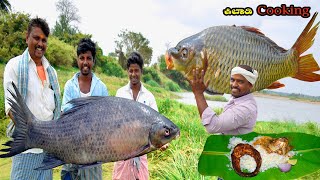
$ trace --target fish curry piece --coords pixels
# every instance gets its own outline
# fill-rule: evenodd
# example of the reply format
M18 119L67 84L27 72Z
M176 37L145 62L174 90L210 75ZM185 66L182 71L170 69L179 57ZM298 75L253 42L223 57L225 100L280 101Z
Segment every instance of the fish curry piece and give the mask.
M267 136L263 136L259 138L253 143L254 146L259 145L265 149L268 153L276 153L280 155L285 155L290 151L294 148L293 147L289 145L289 141L288 139L284 137L278 138L274 138Z

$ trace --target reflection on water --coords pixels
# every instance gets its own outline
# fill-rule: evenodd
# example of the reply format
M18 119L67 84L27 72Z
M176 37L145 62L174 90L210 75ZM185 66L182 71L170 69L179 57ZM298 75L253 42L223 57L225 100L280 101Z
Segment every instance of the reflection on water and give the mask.
M320 104L314 104L289 100L280 99L276 99L264 97L255 97L258 107L258 116L257 121L271 121L275 120L284 121L292 120L298 123L302 123L310 121L314 121L320 124ZM183 98L176 100L187 104L196 105L196 102L193 93L188 92L186 93L176 93ZM223 108L227 102L207 101L209 106L213 108L214 107L219 107Z

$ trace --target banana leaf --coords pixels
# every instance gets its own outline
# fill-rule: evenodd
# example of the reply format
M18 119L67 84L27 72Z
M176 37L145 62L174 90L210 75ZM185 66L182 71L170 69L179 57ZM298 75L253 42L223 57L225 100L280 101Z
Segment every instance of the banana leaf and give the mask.
M199 159L198 168L199 173L206 176L218 176L226 180L233 179L248 179L240 176L231 168L226 166L232 166L229 159L228 159L227 155L231 150L227 148L228 144L231 137L238 137L249 142L253 140L256 136L269 136L274 138L285 137L289 139L289 144L293 146L293 150L296 154L290 159L297 159L297 163L293 166L289 172L285 173L280 171L279 168L272 168L267 170L263 172L259 172L256 177L251 177L250 179L279 179L283 180L288 179L296 179L313 173L320 169L320 137L308 134L302 133L292 133L270 134L259 134L254 132L248 134L235 136L231 135L212 135L208 137L203 151Z

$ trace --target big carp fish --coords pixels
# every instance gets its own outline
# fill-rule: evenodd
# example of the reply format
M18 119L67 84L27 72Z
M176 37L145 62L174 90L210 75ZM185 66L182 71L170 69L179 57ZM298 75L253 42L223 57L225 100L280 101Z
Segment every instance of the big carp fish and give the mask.
M118 97L88 97L75 99L69 102L74 106L71 109L63 113L60 118L54 121L40 121L32 114L23 100L15 85L12 83L15 93L10 90L9 91L13 99L8 98L9 103L16 123L13 135L13 141L9 141L4 144L10 148L0 150L8 153L0 155L1 158L10 157L20 153L31 148L41 148L48 154L44 159L42 164L38 169L50 169L68 163L77 164L83 166L93 166L96 164L124 160L148 153L157 149L179 136L180 132L179 128L171 121L150 107L138 102Z
M266 88L271 89L281 88L285 85L277 81L282 78L290 77L309 82L320 81L320 75L314 72L320 70L319 66L315 60L312 54L300 55L312 46L317 30L319 26L319 22L313 26L315 20L318 13L316 12L294 44L291 49L287 50L279 46L273 41L267 37L257 28L245 26L216 26L208 28L179 42L176 46L167 50L165 57L167 69L175 69L183 73L188 80L193 80L193 75L192 70L196 68L205 71L204 82L209 82L207 91L215 94L230 93L230 85L231 69L236 66L241 65L247 65L258 71L259 76L251 91L258 91Z

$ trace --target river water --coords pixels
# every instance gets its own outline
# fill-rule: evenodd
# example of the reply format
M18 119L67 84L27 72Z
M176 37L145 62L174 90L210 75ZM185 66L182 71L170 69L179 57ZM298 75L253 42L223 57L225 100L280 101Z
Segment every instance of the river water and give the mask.
M320 104L316 104L285 99L274 98L266 97L260 97L254 96L258 106L258 116L257 120L260 121L294 121L297 123L304 123L309 121L316 122L320 125ZM189 92L183 93L176 93L182 98L176 100L186 104L196 105L196 102L193 93ZM209 101L207 100L208 105L213 108L216 107L223 107L228 102Z

